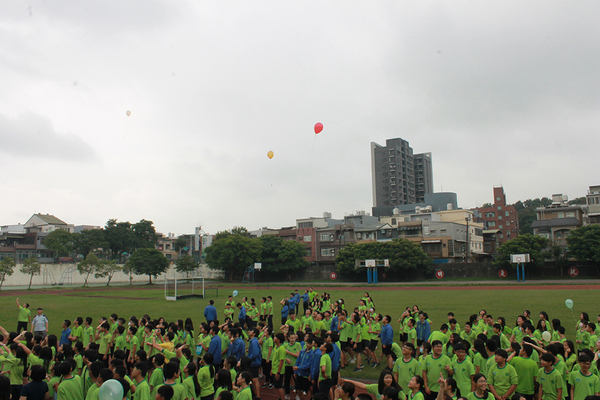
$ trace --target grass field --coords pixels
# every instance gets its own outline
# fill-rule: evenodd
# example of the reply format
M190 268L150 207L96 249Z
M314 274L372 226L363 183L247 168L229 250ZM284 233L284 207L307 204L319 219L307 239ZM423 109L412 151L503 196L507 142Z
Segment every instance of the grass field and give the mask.
M495 318L505 316L508 325L512 327L516 318L525 309L529 309L536 324L540 311L546 311L552 319L558 317L567 330L567 336L572 339L574 335L574 327L581 311L587 311L594 323L600 311L598 289L541 285L523 287L473 286L459 287L455 286L397 287L384 286L376 287L349 286L329 288L315 287L316 292L328 291L333 299L343 298L349 308L355 307L366 289L374 299L377 313L391 315L395 322L406 307L415 304L428 313L435 331L447 320L447 313L453 310L460 325L467 321L469 316L483 308ZM99 317L115 313L127 319L133 315L140 316L147 313L153 317L163 317L169 321L191 317L196 327L204 320L203 311L208 299L187 299L174 302L164 300L164 291L161 287L147 286L121 287L115 288L82 288L38 289L19 291L0 291L0 324L9 331L15 330L18 312L15 300L18 296L22 304L29 303L33 315L38 307L42 306L50 321L50 333L60 335L62 320L90 316L97 322ZM280 306L277 302L293 291L293 286L264 288L239 284L234 286L220 286L219 297L213 297L216 291L209 289L209 296L214 299L221 316L225 300L235 287L239 293L235 300L241 300L242 296L253 297L259 302L260 297L269 295L273 297L276 308L274 320L276 324L280 321ZM367 367L360 375L345 371L343 376L377 377L379 372ZM572 312L564 305L567 298L573 299L574 305ZM398 324L393 323L396 339Z

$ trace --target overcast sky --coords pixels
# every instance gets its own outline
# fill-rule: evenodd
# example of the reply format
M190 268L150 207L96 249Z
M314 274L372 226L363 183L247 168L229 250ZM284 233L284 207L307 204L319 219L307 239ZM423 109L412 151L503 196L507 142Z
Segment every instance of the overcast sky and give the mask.
M0 2L0 187L1 198L0 225L23 223L34 213L50 213L69 223L103 225L111 218L126 221L153 220L158 232L191 233L200 223L209 234L241 225L251 230L295 225L295 219L331 213L335 219L358 210L372 211L370 141L385 145L386 138L402 137L418 152L432 152L435 191L457 192L459 207L468 208L492 201L492 187L503 185L509 202L561 193L573 198L585 195L589 185L600 184L600 169L597 165L600 134L600 2L594 1L262 1L24 1ZM313 125L321 121L325 130L315 136Z

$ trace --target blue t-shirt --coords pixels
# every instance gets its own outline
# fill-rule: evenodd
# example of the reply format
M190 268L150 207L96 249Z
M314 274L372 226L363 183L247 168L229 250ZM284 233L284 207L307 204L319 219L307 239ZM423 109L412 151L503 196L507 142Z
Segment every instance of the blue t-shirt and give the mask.
M26 397L27 399L36 400L43 400L45 393L49 391L47 383L44 381L33 381L28 384L22 387L20 394L20 396Z
M217 319L217 311L215 306L213 305L207 305L204 311L204 315L207 321L212 321Z
M71 334L71 330L72 329L68 328L64 330L63 329L61 336L60 343L59 341L59 346L65 344L71 344L71 340L70 342L69 337Z

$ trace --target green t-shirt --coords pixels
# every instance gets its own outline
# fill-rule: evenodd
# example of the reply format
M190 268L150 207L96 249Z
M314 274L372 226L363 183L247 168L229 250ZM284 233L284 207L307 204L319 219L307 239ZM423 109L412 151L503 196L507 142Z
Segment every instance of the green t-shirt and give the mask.
M198 373L198 381L201 387L201 393L200 397L208 396L214 393L214 377L211 377L210 372L210 367L206 365L201 367Z
M272 357L272 372L273 374L282 373L283 369L283 365L280 367L279 365L281 360L284 360L284 365L285 363L285 354L286 356L284 344L283 346L283 344L273 349L271 357Z
M467 400L493 400L495 399L493 395L490 391L487 391L487 396L484 395L484 397L478 397L476 394L476 392L471 392L466 395Z
M23 385L23 375L24 367L23 363L21 359L14 357L12 354L7 357L3 356L0 356L0 363L4 364L6 370L7 365L10 372L9 376L10 380L10 384L18 386Z
M156 367L150 376L150 377L148 381L149 385L152 387L153 393L157 386L158 386L164 382L164 376L163 372L162 367Z
M514 367L519 379L516 391L521 394L532 395L534 394L534 379L538 374L539 367L537 363L530 358L526 358L518 356L511 359L510 364Z
M473 358L473 363L475 368L479 367L479 371L478 372L483 374L487 376L487 368L486 363L487 365L487 359L483 358L483 357L480 353L476 353Z
M427 384L429 388L432 392L439 392L439 384L437 381L439 378L441 373L445 380L448 376L448 372L445 367L447 366L451 366L451 362L450 358L442 354L440 357L436 358L432 355L428 355L425 359L422 366L424 371L427 375Z
M397 381L405 395L409 395L411 391L408 387L408 384L412 377L418 374L419 364L417 360L411 357L409 361L405 361L403 357L399 357L395 362L393 369L394 372L397 376Z
M195 399L200 397L200 392L198 396L196 396L195 387L192 376L188 376L188 377L184 379L182 383L186 389L187 394L186 395L188 399Z
M19 313L18 322L29 322L29 320L31 312L29 309L22 306L21 305Z
M381 323L377 322L378 323L372 322L371 321L370 331L371 329L370 340L373 340L378 341L379 339L378 334L380 333L381 329Z
M308 316L303 316L302 319L301 325L303 329L303 331L306 327L310 327L313 332L314 332L315 322L312 317L313 316L306 317Z
M100 334L99 341L99 346L98 351L100 355L101 356L108 353L107 352L112 335L111 334L107 332L108 333Z
M88 391L85 397L85 400L98 400L99 398L99 393L98 393L100 388L97 384L93 384Z
M412 328L411 330L409 327L407 334L407 341L408 343L412 343L416 348L417 345L417 335L416 328Z
M264 302L260 304L260 315L262 316L266 316L267 314L267 304L268 303Z
M418 392L414 394L411 392L408 398L410 400L424 400L424 396L423 392L419 391Z
M125 350L126 348L126 340L125 333L121 335L118 335L115 340L115 350Z
M298 353L301 351L302 347L300 343L295 341L294 345L291 345L287 342L285 342L284 345L286 352L288 351L292 353ZM298 357L293 356L287 353L286 354L286 359L290 359L290 363L289 364L286 360L283 366L294 366Z
M456 360L452 361L452 367L454 372L452 377L457 381L457 386L461 393L468 393L471 391L471 387L472 377L475 373L475 369L472 363L467 359L465 359L460 363L457 358Z
M252 400L252 391L250 387L251 386L248 386L240 391L236 398L236 400Z
M477 335L475 331L473 330L470 331L470 333L465 332L464 330L459 334L462 339L467 341L472 346L475 339L476 339Z
M569 381L574 391L574 398L570 400L584 400L586 396L593 395L600 392L600 382L598 376L591 373L587 376L582 374L581 371L576 371L569 374Z
M133 395L132 400L147 400L151 398L150 396L151 396L150 388L147 381L143 380L136 384L136 389L134 394Z
M262 359L264 360L268 360L269 358L269 349L273 347L273 338L269 336L270 337L264 338L261 347ZM272 348L271 350L271 356L273 353Z
M367 393L374 395L378 400L381 399L382 396L383 395L378 392L378 384L376 383L374 384L368 384L366 385Z
M81 400L83 397L83 390L81 380L79 376L73 376L68 379L63 379L59 385L57 391L57 400Z
M71 335L73 337L77 337L76 341L84 342L83 341L83 329L81 326L77 326L72 330Z
M539 368L537 375L537 381L542 389L542 400L557 400L557 394L558 389L566 390L566 386L563 386L563 380L560 372L555 369L557 368L552 368L551 372L547 373L544 368Z
M84 348L88 346L91 341L93 340L94 330L92 326L88 326L90 327L85 327L83 328L82 341Z
M164 386L170 386L172 387L174 391L174 396L173 394L172 400L185 400L186 398L187 391L185 386L182 383L168 384L165 383L160 385L152 391L151 399L154 399L158 390L159 387Z
M352 332L352 325L346 321L340 321L339 325L340 341L341 342L346 342L348 341L348 337L351 336Z
M431 343L436 340L440 340L442 343L442 345L446 344L449 340L448 336L442 332L440 331L435 331L433 332L432 332L428 341Z
M300 331L302 327L302 323L297 317L295 320L289 319L287 319L286 324L293 327L295 332Z
M267 314L268 316L272 316L274 312L273 307L273 303L274 302L270 301L268 302L267 303Z
M323 354L320 360L320 362L319 366L320 366L319 381L326 379L322 372L322 367L325 366L325 374L327 377L327 379L331 379L331 367L332 367L330 355L328 354Z
M516 326L512 331L512 335L516 336L515 337L514 342L519 343L521 343L523 338L524 334L522 330L519 326Z
M590 333L586 331L582 332L581 330L578 330L576 334L576 340L578 340L582 342L580 343L575 343L576 347L577 350L581 350L584 349L589 348L590 338Z
M498 395L501 396L505 394L509 389L513 385L518 385L518 377L516 372L513 366L507 363L501 369L497 364L493 365L489 370L488 368L487 380L489 385L493 385Z

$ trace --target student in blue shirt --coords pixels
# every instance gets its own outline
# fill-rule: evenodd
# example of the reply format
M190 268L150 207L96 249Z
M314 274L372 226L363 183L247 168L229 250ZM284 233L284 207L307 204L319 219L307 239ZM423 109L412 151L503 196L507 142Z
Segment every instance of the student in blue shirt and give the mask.
M246 310L244 306L240 303L237 303L237 306L240 310L238 317L239 322L241 326L245 326L244 325L246 322Z
M69 327L71 324L70 320L64 320L62 327L63 327L63 331L62 331L60 340L59 345L60 346L64 344L71 344L71 340L70 342L69 337L71 334L71 330Z
M281 325L285 325L286 323L289 312L289 308L290 309L288 301L284 299L284 300L280 301L283 306L282 310L281 311L281 318L282 316L281 322L282 320Z
M209 300L209 305L207 306L206 307L204 311L204 315L209 325L215 320L217 320L217 311L215 305L214 307L214 302L211 298L211 300Z

